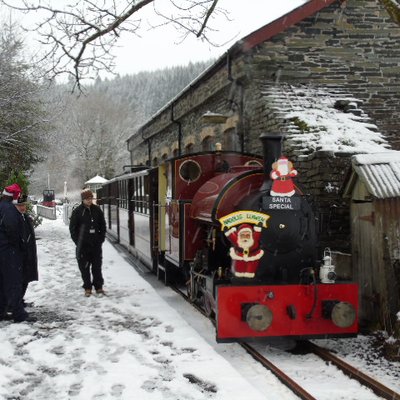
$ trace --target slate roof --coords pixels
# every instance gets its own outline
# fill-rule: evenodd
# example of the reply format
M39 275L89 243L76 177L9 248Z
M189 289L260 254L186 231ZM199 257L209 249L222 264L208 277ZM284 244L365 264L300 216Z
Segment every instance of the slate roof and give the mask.
M299 158L318 151L353 154L364 153L376 153L385 152L389 145L384 137L362 108L362 101L345 92L344 89L321 88L310 85L292 85L285 83L281 84L277 83L273 85L263 85L260 90L268 109L273 111L276 117L286 125L280 128L285 134L287 142Z

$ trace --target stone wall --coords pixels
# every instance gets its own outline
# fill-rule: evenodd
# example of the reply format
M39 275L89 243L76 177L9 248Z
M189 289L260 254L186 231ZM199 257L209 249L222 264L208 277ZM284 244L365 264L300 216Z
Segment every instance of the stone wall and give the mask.
M400 100L400 26L391 20L385 9L378 0L349 0L342 2L338 1L315 15L306 19L254 49L248 56L248 65L247 74L249 80L259 79L264 82L278 80L290 83L304 83L331 88L344 87L348 93L363 101L362 107L390 141L395 149L400 149L400 136L398 132L400 124L399 110Z

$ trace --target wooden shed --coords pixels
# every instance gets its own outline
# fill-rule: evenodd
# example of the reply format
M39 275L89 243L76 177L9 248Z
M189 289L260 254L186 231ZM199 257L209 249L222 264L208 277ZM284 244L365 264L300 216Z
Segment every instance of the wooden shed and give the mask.
M377 327L393 333L397 313L400 309L400 151L389 151L384 153L372 154L360 154L352 157L352 171L345 183L344 196L351 198L351 206L352 254L354 278L360 285L360 320L362 324Z

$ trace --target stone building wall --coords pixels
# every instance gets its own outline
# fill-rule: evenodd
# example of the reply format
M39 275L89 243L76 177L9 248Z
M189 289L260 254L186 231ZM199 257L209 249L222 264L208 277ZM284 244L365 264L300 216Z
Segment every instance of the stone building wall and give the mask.
M315 15L304 20L253 49L247 57L247 77L249 81L273 82L277 80L295 84L306 83L331 88L345 88L348 93L363 101L362 107L390 141L394 149L400 149L400 136L398 132L400 121L398 109L400 104L400 26L391 20L383 5L377 0L350 0L335 2Z

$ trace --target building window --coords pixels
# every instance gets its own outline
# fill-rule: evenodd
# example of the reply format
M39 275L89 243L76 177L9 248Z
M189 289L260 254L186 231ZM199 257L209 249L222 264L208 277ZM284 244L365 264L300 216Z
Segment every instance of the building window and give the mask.
M230 128L224 132L223 147L224 150L231 151L240 151L239 135L237 133L236 128Z
M186 145L185 148L185 154L190 154L194 152L194 144L192 143L190 143Z
M212 137L210 136L208 136L204 138L202 142L202 151L212 151Z

